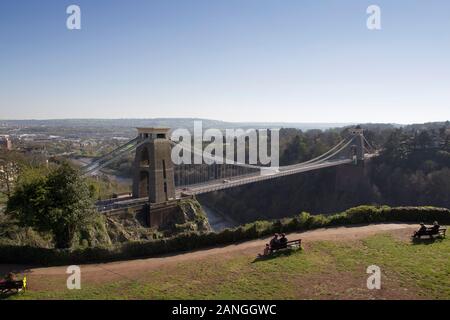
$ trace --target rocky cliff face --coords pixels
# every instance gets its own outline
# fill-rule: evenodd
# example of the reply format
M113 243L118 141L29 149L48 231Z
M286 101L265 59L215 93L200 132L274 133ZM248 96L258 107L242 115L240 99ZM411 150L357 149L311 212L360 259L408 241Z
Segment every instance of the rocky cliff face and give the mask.
M148 240L161 238L174 235L178 233L191 231L198 232L204 232L211 231L206 215L197 200L193 199L186 199L180 201L166 212L166 216L163 223L157 227L149 228L147 216L148 214L147 208L143 208L135 210L129 209L106 216L107 231L111 239L112 243L119 243L129 241Z
M200 204L196 199L185 199L187 200L182 200L178 206L179 212L177 220L170 226L169 230L175 233L189 231L206 232L211 230L207 217Z

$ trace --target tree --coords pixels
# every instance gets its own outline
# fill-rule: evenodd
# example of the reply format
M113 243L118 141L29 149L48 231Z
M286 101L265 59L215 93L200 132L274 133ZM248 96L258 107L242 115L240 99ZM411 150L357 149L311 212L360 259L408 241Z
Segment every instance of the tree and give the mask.
M445 207L450 207L450 168L443 168L443 169L433 172L429 175L429 183L426 190L427 196L427 200L428 204Z
M54 235L55 245L59 248L66 248L71 247L74 238L77 232L83 227L93 222L95 214L93 195L91 189L85 179L81 177L78 171L71 167L66 163L62 164L45 175L34 170L30 170L23 175L19 180L18 184L8 202L7 207L7 212L18 220L21 225L33 227L37 230L45 232L50 232Z
M24 164L24 160L22 156L13 152L2 152L0 155L0 193L4 194L8 200L9 199L13 190L18 177L20 171Z
M0 193L3 193L9 199L10 196L13 189L14 184L17 178L19 170L18 166L13 162L10 162L3 159L0 159Z
M417 142L418 146L422 149L425 149L433 146L433 140L428 131L422 131L418 134L417 138Z
M281 163L284 165L286 165L294 163L303 161L306 156L306 145L303 137L296 135L288 145L284 152L282 156Z

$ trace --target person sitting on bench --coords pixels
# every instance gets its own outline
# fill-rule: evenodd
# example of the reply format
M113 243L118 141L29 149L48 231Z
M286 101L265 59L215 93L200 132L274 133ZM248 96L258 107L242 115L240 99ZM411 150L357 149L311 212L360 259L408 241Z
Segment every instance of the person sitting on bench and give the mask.
M279 235L277 234L276 233L272 239L271 238L270 245L270 250L278 249L280 243L279 242L279 238L278 240Z
M10 283L16 281L16 279L15 275L12 272L8 273L5 277L4 275L3 279L0 279L0 283Z
M268 256L270 253L270 245L268 244L267 243L264 249L263 254L258 254L259 258L260 257Z
M5 280L5 282L13 282L17 280L15 274L11 272L10 272L6 275Z
M437 221L434 221L433 226L428 230L432 233L430 234L438 234L439 232L440 226Z
M279 240L279 247L281 248L285 248L287 247L287 243L288 241L285 234L283 233L282 232L281 237Z
M420 225L420 227L418 231L416 231L415 235L425 235L427 231L427 228L423 222L421 222Z
M430 236L434 235L439 234L440 226L437 221L434 221L433 226L428 228L422 223L420 223L420 227L418 231L415 232L413 236L415 237L419 237L424 235L428 235Z

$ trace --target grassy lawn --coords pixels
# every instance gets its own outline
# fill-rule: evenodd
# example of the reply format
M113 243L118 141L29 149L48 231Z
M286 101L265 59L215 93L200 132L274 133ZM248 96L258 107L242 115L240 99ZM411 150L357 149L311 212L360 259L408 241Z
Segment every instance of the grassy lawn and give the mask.
M125 279L109 283L83 284L81 290L56 289L41 291L30 290L13 298L22 299L274 299L338 299L342 298L355 299L396 299L411 298L450 299L450 239L413 244L405 240L399 240L388 234L381 234L363 239L345 242L332 242L326 241L309 243L303 251L290 252L272 259L255 261L254 256L238 252L225 257L213 256L201 260L185 262L141 275L138 280ZM366 268L373 263L382 269L382 290L368 290L366 286L367 277Z

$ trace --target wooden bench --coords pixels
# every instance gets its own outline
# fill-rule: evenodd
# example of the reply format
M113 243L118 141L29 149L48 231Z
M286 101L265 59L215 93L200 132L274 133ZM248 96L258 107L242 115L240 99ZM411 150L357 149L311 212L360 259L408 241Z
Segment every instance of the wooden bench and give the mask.
M273 248L271 248L271 253L282 250L293 248L301 248L301 239L299 239L295 240L287 241L285 245L280 245Z
M419 238L419 239L423 236L428 236L431 238L434 236L438 236L445 237L446 235L446 228L439 228L438 231L433 230L430 228L426 228L428 229L424 232L419 233L419 232L416 231L413 235L414 238Z
M4 294L16 292L19 292L26 289L27 284L25 276L23 280L11 281L4 281L0 282L0 293Z

